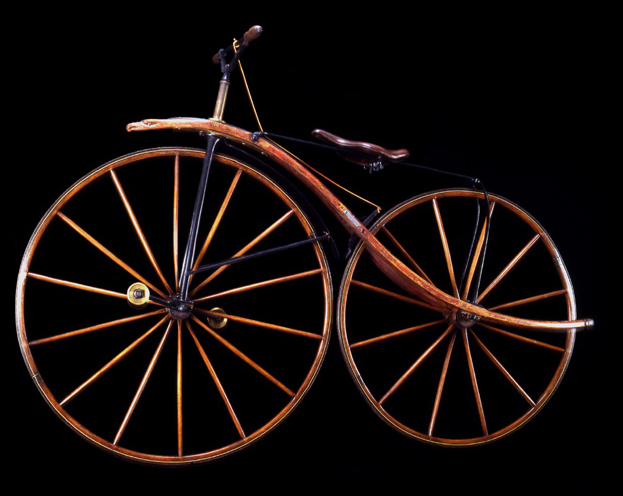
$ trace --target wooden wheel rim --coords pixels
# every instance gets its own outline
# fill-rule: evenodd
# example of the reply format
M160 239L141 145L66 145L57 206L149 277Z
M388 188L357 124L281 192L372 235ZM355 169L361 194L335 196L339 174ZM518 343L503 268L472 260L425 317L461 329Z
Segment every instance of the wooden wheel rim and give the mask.
M44 381L35 362L27 334L25 312L29 270L35 251L48 227L59 211L78 193L85 187L104 175L127 164L149 158L178 156L202 159L204 155L204 150L185 148L159 148L133 153L119 158L105 164L86 175L67 190L48 210L36 228L26 248L19 271L16 294L16 324L19 343L24 360L38 389L54 412L70 427L88 441L104 450L128 459L157 464L176 465L207 461L233 453L261 438L279 424L296 408L311 386L325 357L331 325L332 305L332 291L330 274L324 252L319 243L312 244L320 268L319 272L322 282L324 304L322 328L318 338L318 346L308 372L303 381L294 392L293 396L282 409L276 412L273 418L261 427L235 442L219 448L206 451L180 455L162 455L141 452L118 445L88 429L67 412ZM236 159L218 155L217 160L229 166L239 169L270 190L285 204L292 207L298 223L311 237L314 233L313 227L305 215L287 193L269 178L258 170Z

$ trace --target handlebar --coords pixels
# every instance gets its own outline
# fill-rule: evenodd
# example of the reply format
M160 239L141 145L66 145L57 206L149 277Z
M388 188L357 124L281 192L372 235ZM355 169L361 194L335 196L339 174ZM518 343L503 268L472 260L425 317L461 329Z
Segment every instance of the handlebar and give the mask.
M263 31L262 27L258 25L255 25L245 32L242 38L244 46L258 38L259 38ZM214 64L218 64L221 59L221 53L227 53L233 50L235 42L223 50L221 50L213 56L212 61Z
M243 38L246 42L250 42L258 38L262 34L263 30L262 26L256 25L251 28L244 34Z

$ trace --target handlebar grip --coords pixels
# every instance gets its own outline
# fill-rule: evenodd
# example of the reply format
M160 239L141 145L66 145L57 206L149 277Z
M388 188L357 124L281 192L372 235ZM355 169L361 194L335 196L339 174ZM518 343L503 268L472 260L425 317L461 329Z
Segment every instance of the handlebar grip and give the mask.
M263 31L263 27L256 25L247 30L243 36L244 43L249 43L255 40L260 37ZM221 54L217 53L213 56L212 61L214 64L218 64L220 60L220 55ZM226 53L232 50L233 44L226 49Z
M259 38L263 31L262 27L258 25L251 27L244 35L243 38L246 42L250 42L255 40L255 39Z

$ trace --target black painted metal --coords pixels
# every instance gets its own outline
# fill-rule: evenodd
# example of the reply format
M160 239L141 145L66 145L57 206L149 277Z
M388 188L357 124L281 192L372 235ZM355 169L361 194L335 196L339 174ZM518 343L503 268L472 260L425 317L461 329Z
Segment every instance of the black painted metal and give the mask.
M263 250L258 252L240 256L214 263L201 266L189 273L193 274L202 272L225 265L228 265L272 254L289 249L290 249L314 242L323 240L329 237L328 233L323 235L319 236L269 249Z
M180 299L187 300L191 273L190 269L194 261L197 240L197 236L208 182L210 168L215 148L219 140L215 135L209 135L207 140L206 151L194 207L189 235L185 251L181 270L180 287Z

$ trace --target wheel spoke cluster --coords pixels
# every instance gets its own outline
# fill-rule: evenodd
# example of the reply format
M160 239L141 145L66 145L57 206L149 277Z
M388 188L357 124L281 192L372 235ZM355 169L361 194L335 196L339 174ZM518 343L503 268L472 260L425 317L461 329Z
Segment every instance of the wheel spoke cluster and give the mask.
M179 288L184 205L189 202L183 179L201 165L202 151L189 149L159 149L140 152L104 165L73 186L48 212L33 235L22 264L18 286L18 335L26 363L48 403L75 431L102 448L133 459L166 464L193 463L232 453L268 432L296 407L317 374L326 350L331 316L331 285L327 263L320 243L309 243L290 257L261 257L255 262L226 263L211 271L192 275L190 298L193 311L184 318L169 310ZM209 180L215 184L205 198L214 207L206 214L195 269L211 257L235 258L254 251L260 246L281 246L285 239L308 239L316 236L300 208L287 194L258 170L238 160L218 155ZM98 216L98 210L88 211L98 187L107 193L106 202L121 204L117 217L110 213L109 226L91 226L91 215ZM147 286L154 295L146 308L136 309L127 304L126 288L137 281ZM173 434L160 444L153 442L154 417L161 417ZM60 301L68 301L61 289L68 291L74 307L66 306L63 319L48 319ZM250 381L264 381L264 387L240 384L237 371L242 366L251 371ZM230 438L220 433L230 428L222 425L221 410L235 433ZM60 258L69 258L69 275L61 276ZM315 319L300 318L301 327L291 325L291 317L317 315ZM135 169L145 174L136 193ZM165 170L161 191L153 175ZM264 401L256 397L264 388L273 390ZM130 242L121 226L125 222L134 235ZM281 273L266 276L266 269L276 266ZM172 231L172 236L160 237L162 231ZM142 274L155 273L155 282ZM315 294L296 294L314 288ZM206 409L196 413L191 405ZM150 163L164 163L162 170ZM219 327L209 322L227 323ZM185 420L192 417L192 428ZM255 410L263 412L253 419Z
M404 434L432 444L467 445L486 443L509 434L532 418L556 389L570 359L575 331L555 334L494 326L459 311L449 312L417 300L394 286L368 258L363 244L357 248L344 274L338 305L339 334L343 353L352 375L367 401L384 420ZM480 279L479 268L483 262L483 289L477 292L472 302L495 311L506 311L537 320L575 318L574 294L559 255L545 231L522 209L500 197L492 197L488 204L483 194L467 190L444 190L414 198L396 207L379 220L372 229L417 274L458 298L467 300ZM479 220L475 205L489 213Z

